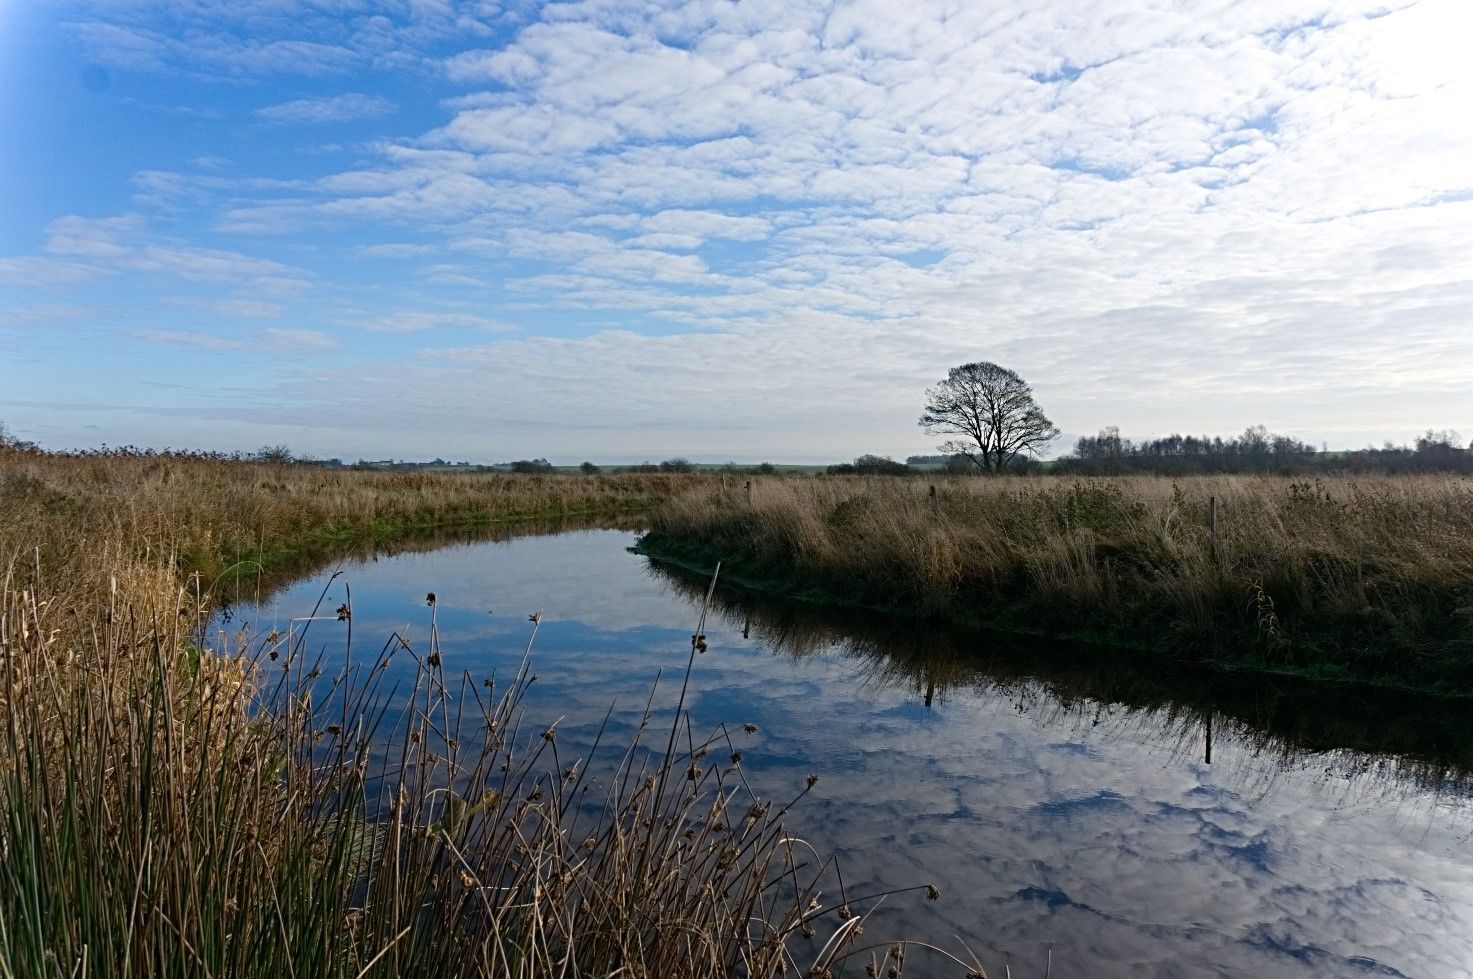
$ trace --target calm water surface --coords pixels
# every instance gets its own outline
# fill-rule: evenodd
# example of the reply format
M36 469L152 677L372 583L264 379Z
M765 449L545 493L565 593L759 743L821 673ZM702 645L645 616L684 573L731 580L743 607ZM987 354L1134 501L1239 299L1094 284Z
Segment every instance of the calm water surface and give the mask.
M936 883L944 899L892 898L870 932L921 938L955 948L964 939L997 975L1041 976L1051 951L1054 976L1473 976L1473 821L1459 731L1403 711L1385 721L1354 697L1300 711L1296 695L1228 694L1215 682L1176 682L1167 696L1146 677L1120 679L1075 655L1047 676L1029 673L1030 649L1008 650L773 605L717 587L719 602L694 679L693 713L698 725L756 723L760 732L741 738L745 767L757 788L786 799L812 771L822 779L789 824L822 852L836 852L853 890ZM427 591L438 594L438 623L447 671L507 675L521 656L532 612L541 611L530 710L538 720L561 718L559 744L585 743L614 702L616 729L627 734L658 672L679 681L699 603L697 588L627 551L636 534L602 529L451 546L425 553L345 562L323 605L330 611L352 593L356 656L397 630L423 642L428 630ZM325 573L234 610L225 628L264 631L310 613L328 577ZM307 644L331 659L342 655L345 626L325 620L312 624ZM1032 662L1054 652L1040 640ZM911 971L931 975L914 956Z

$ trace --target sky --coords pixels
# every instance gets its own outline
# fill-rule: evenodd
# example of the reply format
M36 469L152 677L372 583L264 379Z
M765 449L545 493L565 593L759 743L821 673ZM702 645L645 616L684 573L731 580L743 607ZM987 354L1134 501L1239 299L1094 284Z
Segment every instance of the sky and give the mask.
M901 457L936 447L916 425L926 390L960 362L994 360L1022 374L1063 434L1053 453L1108 424L1137 437L1180 431L1232 434L1253 423L1335 448L1409 439L1426 428L1473 431L1473 8L1466 0L746 0L531 2L496 0L0 0L0 419L13 433L54 448L128 444L242 451L274 443L319 456L471 459L832 461L871 451Z

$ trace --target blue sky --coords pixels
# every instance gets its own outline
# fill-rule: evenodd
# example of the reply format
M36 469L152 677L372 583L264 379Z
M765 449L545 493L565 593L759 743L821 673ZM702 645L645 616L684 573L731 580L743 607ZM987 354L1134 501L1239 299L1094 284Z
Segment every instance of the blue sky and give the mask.
M1473 58L1473 8L1461 0L918 2L505 3L494 0L0 0L0 421L53 447L116 444L246 449L280 441L315 455L473 458L831 460L873 450L898 456L932 448L915 423L924 389L957 362L990 358L1020 371L1068 438L1112 424L1135 436L1182 430L1228 433L1256 423L1336 446L1406 439L1426 427L1473 431Z

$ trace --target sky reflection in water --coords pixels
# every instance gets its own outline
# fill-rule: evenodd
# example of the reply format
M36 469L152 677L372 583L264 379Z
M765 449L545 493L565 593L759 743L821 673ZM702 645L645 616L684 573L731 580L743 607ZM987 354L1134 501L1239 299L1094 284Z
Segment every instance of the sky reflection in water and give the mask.
M1473 814L1463 782L1369 755L1286 750L1229 717L1215 725L1212 764L1204 763L1203 714L1168 704L1144 708L1062 693L1057 684L977 668L964 658L915 663L916 649L900 650L728 596L706 628L711 651L699 659L691 699L697 726L758 724L756 736L739 735L749 776L759 790L787 799L811 770L823 778L790 823L821 851L837 853L853 891L935 882L942 902L895 898L871 932L918 937L954 947L959 935L996 971L1009 962L1015 976L1041 975L1050 948L1055 976L1346 975L1456 976L1473 974ZM331 611L352 591L356 657L397 630L421 645L429 632L425 593L435 591L447 672L510 676L530 632L529 613L542 611L530 708L536 724L561 717L559 745L585 746L614 701L616 735L628 735L659 670L668 680L657 703L672 702L697 612L691 588L626 551L636 535L622 531L577 531L347 563L323 605ZM258 633L310 612L327 575L285 588L258 607L237 608L229 628L247 623ZM330 620L313 624L307 644L332 660L342 655L344 626Z

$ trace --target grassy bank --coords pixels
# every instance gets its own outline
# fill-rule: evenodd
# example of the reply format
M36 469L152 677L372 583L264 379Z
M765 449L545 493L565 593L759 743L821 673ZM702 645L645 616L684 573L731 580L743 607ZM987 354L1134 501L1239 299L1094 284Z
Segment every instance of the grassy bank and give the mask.
M1139 657L1164 656L1227 668L1366 682L1444 693L1473 694L1473 480L1445 477L1297 480L1237 477L1174 480L1152 477L1081 480L1047 478L924 481L844 478L756 482L750 498L742 488L698 487L657 508L641 548L647 554L699 569L723 560L726 571L747 584L819 602L859 606L964 626L1087 640ZM1209 500L1218 499L1217 533L1213 536Z
M9 564L26 552L52 575L74 579L80 575L98 584L96 574L104 548L123 548L129 556L164 560L184 578L197 573L205 590L238 577L309 567L346 547L394 541L450 528L471 529L505 521L638 514L682 489L702 485L709 477L688 474L530 475L334 470L305 465L255 463L205 458L114 453L71 455L0 450L0 564Z
M1347 768L1394 775L1411 783L1466 794L1473 791L1473 719L1466 699L1367 685L1326 684L1292 675L1234 672L1138 655L1103 655L1099 646L992 632L980 637L976 630L857 608L800 601L728 581L713 595L713 607L726 624L758 638L776 655L798 660L833 657L836 649L849 658L853 670L876 688L906 693L921 702L940 701L953 692L970 698L980 691L1000 693L1042 715L1068 714L1094 729L1102 706L1121 709L1136 738L1200 748L1204 730L1211 729L1292 767L1303 763L1308 753L1335 753L1347 759ZM696 602L705 594L709 578L657 560L652 569L669 585Z
M740 770L741 731L697 735L682 708L649 715L632 742L580 759L560 751L556 730L525 716L520 701L530 677L450 676L441 669L431 606L427 647L374 635L371 654L336 674L277 634L246 651L211 651L199 645L216 585L247 560L282 567L320 549L438 526L643 507L692 477L521 477L356 473L202 460L0 453L0 794L0 976L336 977L755 976L826 974L849 958L887 970L886 950L860 951L864 903L782 825L805 783L785 802L754 798ZM414 687L386 700L385 669L393 658L414 662Z

